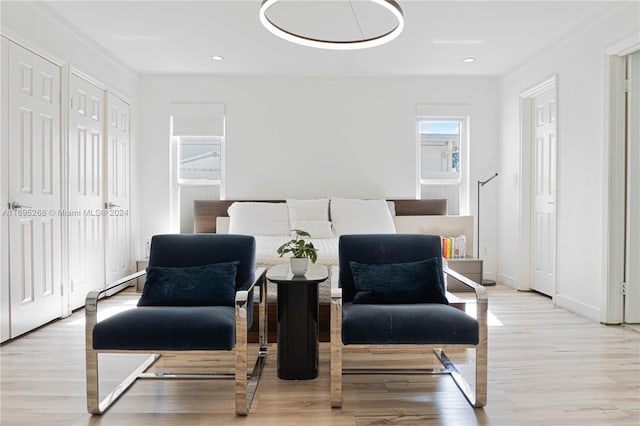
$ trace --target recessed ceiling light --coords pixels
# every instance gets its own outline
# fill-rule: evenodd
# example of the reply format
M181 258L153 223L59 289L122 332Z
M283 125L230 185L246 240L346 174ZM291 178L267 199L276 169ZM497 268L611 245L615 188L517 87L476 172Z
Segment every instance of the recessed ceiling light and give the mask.
M158 36L133 35L121 34L113 34L108 36L112 39L124 41L166 41L167 39L166 37Z
M470 63L475 62L475 58L471 57L467 57L469 58L465 58L464 57L463 62L468 63Z
M225 58L223 56L217 55L213 55L212 58L213 60L217 61L221 61Z
M485 44L485 41L480 39L433 39L432 44L456 45L481 45Z

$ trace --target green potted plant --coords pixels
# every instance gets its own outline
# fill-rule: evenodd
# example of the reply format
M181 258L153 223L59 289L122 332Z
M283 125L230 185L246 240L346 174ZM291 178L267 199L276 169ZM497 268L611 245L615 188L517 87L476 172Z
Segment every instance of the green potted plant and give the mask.
M312 242L305 241L302 237L312 237L309 233L305 231L297 229L292 230L296 234L295 238L285 243L276 250L280 257L288 253L291 253L290 264L291 270L294 275L304 275L307 271L309 259L313 263L315 263L317 259L317 251Z

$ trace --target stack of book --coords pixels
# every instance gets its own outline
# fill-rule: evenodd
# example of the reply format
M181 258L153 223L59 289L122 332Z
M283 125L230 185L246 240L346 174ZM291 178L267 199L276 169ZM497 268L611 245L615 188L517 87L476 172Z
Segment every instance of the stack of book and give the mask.
M459 235L454 237L449 237L441 236L443 257L446 258L464 258L466 255L466 237L463 235Z

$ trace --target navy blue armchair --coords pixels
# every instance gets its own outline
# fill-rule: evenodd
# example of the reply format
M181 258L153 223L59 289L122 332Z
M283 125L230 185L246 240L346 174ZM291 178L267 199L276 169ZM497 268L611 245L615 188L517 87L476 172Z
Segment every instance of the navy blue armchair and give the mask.
M118 281L104 290L90 292L86 299L86 375L88 412L101 415L139 378L184 377L178 374L152 373L145 372L163 353L207 353L219 351L235 357L235 374L209 374L185 375L184 378L235 378L235 410L237 415L247 415L267 357L265 269L255 269L255 240L252 236L211 234L157 235L152 238L145 285L137 307L117 314L98 322L97 317L98 300L110 290L136 279L146 272L135 273ZM98 360L101 353L153 353L134 372L101 401L99 394ZM247 331L253 320L253 296L255 285L259 288L260 350L252 372L248 374L248 356Z
M443 267L440 237L436 235L416 234L388 234L384 235L342 235L339 241L339 279L331 294L331 407L341 407L343 400L343 373L383 373L378 370L342 369L343 352L351 348L396 348L400 351L424 349L426 354L432 351L444 367L440 369L408 370L394 368L392 372L403 374L413 372L432 374L450 374L471 405L482 408L486 403L487 388L487 297L485 289L467 278ZM448 303L444 276L445 272L475 290L477 306L477 319ZM448 348L475 348L476 377L474 392L444 352Z

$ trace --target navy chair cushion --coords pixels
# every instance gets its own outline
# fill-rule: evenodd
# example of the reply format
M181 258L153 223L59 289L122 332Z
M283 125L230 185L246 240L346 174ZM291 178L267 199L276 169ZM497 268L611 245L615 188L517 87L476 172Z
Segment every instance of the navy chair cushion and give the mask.
M464 344L476 345L479 340L479 326L477 321L462 311L449 305L439 304L430 304L380 305L343 303L342 339L344 344Z
M343 302L351 302L356 294L356 290L350 264L352 261L364 264L386 264L414 262L436 258L438 273L444 294L444 279L442 271L442 262L441 239L439 235L417 234L367 234L363 235L344 235L339 238L339 284L343 291Z
M167 350L231 350L235 344L235 308L225 306L206 306L184 307L149 306L136 308L125 311L97 323L93 330L93 349L140 350L158 351Z
M388 304L417 303L437 303L448 304L441 280L441 276L437 258L433 257L429 259L415 262L380 264L362 264L351 260L350 264L356 291L353 301L354 304L363 303Z
M234 306L236 283L236 273L239 262L226 262L200 266L184 267L162 267L156 266L147 268L147 278L137 306Z

